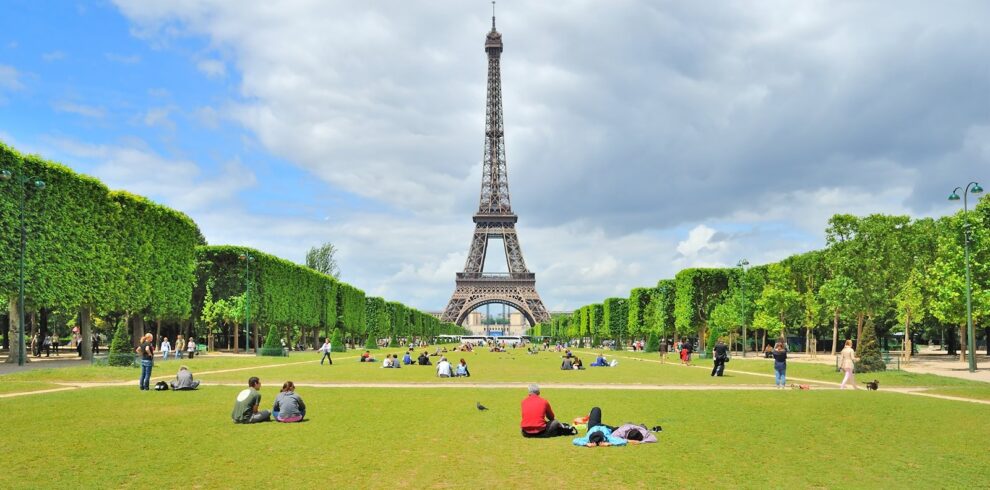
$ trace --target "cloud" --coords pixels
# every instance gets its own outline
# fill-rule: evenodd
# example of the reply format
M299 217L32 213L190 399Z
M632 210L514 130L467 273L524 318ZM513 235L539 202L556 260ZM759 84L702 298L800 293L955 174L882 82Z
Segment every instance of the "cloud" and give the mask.
M143 117L143 121L145 125L153 127L161 127L170 130L175 130L175 124L169 117L170 114L175 108L171 106L165 107L157 107L148 109Z
M990 115L984 103L990 71L973 69L973 60L990 59L990 32L981 21L990 17L990 3L965 0L948 9L922 2L764 2L607 2L522 3L500 10L498 24L506 42L501 65L507 156L514 209L520 214L520 238L545 300L552 309L571 307L669 276L685 266L731 265L744 256L756 265L822 245L823 224L835 212L935 214L945 212L944 194L960 181L978 179L990 168ZM147 43L165 49L176 39L204 38L203 52L223 54L219 69L196 66L207 75L237 71L237 84L228 101L205 105L195 116L207 128L221 117L242 125L265 150L340 189L369 199L387 211L362 217L332 214L334 226L303 220L278 225L290 238L262 238L247 226L268 226L263 217L209 218L214 235L230 241L260 240L285 257L301 257L302 249L325 234L351 251L343 271L369 288L439 309L452 289L452 274L463 265L477 196L484 125L486 60L481 47L490 22L485 10L469 3L449 1L398 7L390 2L288 2L275 11L262 4L222 2L116 2ZM430 236L425 244L409 237Z
M61 101L53 103L53 109L59 112L65 112L79 115L90 118L103 118L106 112L104 108L96 106L85 105L67 101Z
M0 64L0 90L14 91L22 89L23 85L20 80L20 73L12 66Z
M59 50L52 51L42 54L42 59L47 62L57 61L60 60L65 59L66 55L65 53Z
M105 57L108 61L125 64L138 64L141 60L141 56L136 54L129 55L125 55L114 53L109 52L104 54Z
M226 74L226 66L222 61L211 59L206 60L202 60L197 63L197 68L209 78L214 79L223 78Z

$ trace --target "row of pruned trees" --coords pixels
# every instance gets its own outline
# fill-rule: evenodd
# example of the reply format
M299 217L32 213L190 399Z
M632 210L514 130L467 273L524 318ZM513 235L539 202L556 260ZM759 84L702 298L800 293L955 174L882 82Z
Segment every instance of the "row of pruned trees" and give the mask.
M353 339L382 334L420 336L462 332L458 326L438 323L432 316L397 303L387 305L396 312L368 323L369 314L384 299L366 297L363 291L327 275L256 250L230 246L208 246L197 225L184 214L127 192L111 191L102 182L36 156L25 156L0 142L0 169L12 171L14 178L0 183L0 293L8 299L6 344L12 349L10 359L17 359L20 216L20 204L23 197L27 243L25 258L25 310L32 329L44 333L55 329L55 323L80 327L84 355L89 356L93 322L97 321L132 341L153 328L157 335L218 336L231 347L245 342L238 337L245 329L257 348L259 336L278 328L288 340L328 335L334 329ZM21 182L22 178L45 181L43 190ZM244 326L250 308L250 326Z
M747 268L692 268L679 271L673 279L661 279L654 288L633 288L628 298L609 298L598 304L588 305L534 327L530 333L562 339L630 339L650 336L698 338L709 350L717 337L723 337L751 349L760 347L769 338L804 336L806 349L811 349L817 339L832 340L827 348L835 352L839 341L850 337L863 343L873 338L901 332L906 339L944 339L950 353L965 349L966 306L965 301L964 229L969 229L971 262L973 319L984 340L990 332L990 199L984 197L966 217L962 212L937 219L882 215L864 216L834 215L825 231L827 248L788 257L778 262ZM625 323L615 320L627 311ZM740 338L746 325L746 339Z

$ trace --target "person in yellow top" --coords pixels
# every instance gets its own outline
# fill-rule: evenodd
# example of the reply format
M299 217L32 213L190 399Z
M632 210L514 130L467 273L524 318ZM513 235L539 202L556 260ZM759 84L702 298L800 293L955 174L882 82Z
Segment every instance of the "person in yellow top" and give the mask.
M855 363L858 359L852 346L852 341L847 339L845 345L840 354L840 368L845 374L841 384L840 385L840 389L845 389L847 384L851 382L853 389L859 389L855 382L854 375Z
M174 349L174 359L181 359L186 346L185 338L180 334L176 338Z

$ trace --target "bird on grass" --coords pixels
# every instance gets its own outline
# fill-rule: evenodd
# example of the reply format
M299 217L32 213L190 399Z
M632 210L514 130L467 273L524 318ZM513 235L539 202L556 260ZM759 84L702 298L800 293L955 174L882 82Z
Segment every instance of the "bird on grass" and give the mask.
M477 409L480 411L484 411L489 409L483 405L479 402L476 402Z

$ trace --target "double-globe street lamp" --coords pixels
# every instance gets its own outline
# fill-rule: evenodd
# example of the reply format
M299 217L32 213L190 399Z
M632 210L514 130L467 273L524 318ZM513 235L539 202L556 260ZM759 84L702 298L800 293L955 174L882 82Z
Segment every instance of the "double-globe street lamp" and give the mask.
M251 290L250 263L256 259L248 252L247 251L239 256L239 260L243 260L246 266L245 273L246 286L245 299L245 325L244 329L245 335L245 353L248 352L250 341L249 333L250 323L250 292Z
M737 267L741 268L742 272L742 276L740 280L742 295L741 307L742 319L742 357L746 357L746 349L748 341L747 335L746 314L745 306L747 301L745 289L746 280L746 269L749 264L748 260L744 258L737 262Z
M15 176L10 170L1 170L0 175L0 181L12 181L20 187L19 200L20 238L18 293L18 311L19 315L18 328L18 337L17 341L19 346L18 365L22 366L26 363L25 350L25 299L24 286L26 238L26 232L25 209L28 190L32 188L39 190L44 189L46 185L44 181L23 176Z
M964 238L964 246L966 289L967 329L968 357L968 368L970 372L975 372L977 368L975 357L975 335L972 317L971 300L971 278L969 258L969 245L971 238L971 234L968 213L968 200L967 198L969 194L979 194L983 192L982 187L976 182L970 182L964 189L962 187L956 187L948 198L951 202L960 200L959 191L963 189L962 199L964 206L963 222Z

